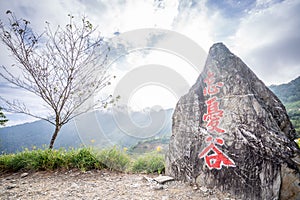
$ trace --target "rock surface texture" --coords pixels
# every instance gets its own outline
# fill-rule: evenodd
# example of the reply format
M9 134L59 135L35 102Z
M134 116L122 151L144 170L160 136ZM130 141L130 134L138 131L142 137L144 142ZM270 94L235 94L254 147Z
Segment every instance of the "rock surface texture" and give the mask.
M283 105L280 101L264 84L240 59L229 51L226 46L218 42L211 47L205 66L197 81L186 95L179 100L173 115L172 135L169 146L169 151L166 157L167 162L166 173L180 180L197 183L212 188L216 187L223 191L229 192L241 199L279 199L281 193L285 195L280 199L300 199L298 164L293 159L299 155L299 149L294 141L295 137L295 131ZM291 176L296 177L294 181L295 187L290 191L281 191L286 178ZM289 169L289 175L285 176L286 169Z

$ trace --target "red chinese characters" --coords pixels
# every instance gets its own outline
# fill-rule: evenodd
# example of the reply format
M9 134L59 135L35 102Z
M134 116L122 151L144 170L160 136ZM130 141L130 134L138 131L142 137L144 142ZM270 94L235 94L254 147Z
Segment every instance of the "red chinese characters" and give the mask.
M209 95L213 95L219 93L219 88L223 86L224 84L223 82L213 83L215 82L214 73L213 73L209 71L207 73L207 77L204 81L207 85L207 87L205 87L203 92L204 96Z
M207 112L203 115L202 119L207 122L206 126L209 133L213 133L218 134L225 133L225 130L220 127L220 121L223 117L224 111L219 108L219 102L217 97L212 95L218 94L220 92L220 88L225 85L223 82L219 82L215 83L215 78L213 73L209 71L206 78L203 82L207 85L203 91L204 96L210 95L210 97L205 103L207 107ZM213 139L210 135L205 141L210 144L205 148L202 151L199 155L200 159L204 158L206 165L211 169L220 169L224 166L229 167L235 167L235 163L219 149L216 145L217 144L222 146L224 144L224 140L220 138Z
M223 111L219 109L219 102L217 101L217 97L211 97L210 99L205 102L207 106L207 113L203 116L203 120L208 122L206 126L210 132L217 131L215 132L221 133L226 132L222 129L218 127L221 117L223 117ZM207 87L205 87L203 92L204 96L217 94L220 90L218 89L224 85L225 84L221 82L215 83L214 73L210 72L207 72L207 78L203 81L206 83Z
M223 139L219 138L218 138L214 140L210 135L206 140L207 144L208 143L210 144L199 154L199 158L201 159L204 158L205 160L206 165L210 168L208 169L220 169L223 167L221 166L231 167L235 167L235 163L228 157L217 147L216 148L216 144L223 145L224 143Z
M218 127L220 120L223 116L223 110L220 110L219 107L219 102L217 101L217 97L212 97L214 98L211 98L205 102L207 106L207 113L203 115L203 120L208 122L206 126L207 127L209 132L211 132L215 131L219 133L223 133L226 131Z

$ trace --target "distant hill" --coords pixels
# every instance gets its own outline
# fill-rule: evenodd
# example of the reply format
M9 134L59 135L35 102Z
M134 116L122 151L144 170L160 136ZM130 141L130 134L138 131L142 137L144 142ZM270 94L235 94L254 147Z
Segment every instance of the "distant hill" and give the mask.
M283 103L289 103L293 102L300 101L300 75L299 77L286 84L276 85L272 85L269 87Z
M31 149L34 147L42 147L45 145L48 147L52 134L54 130L54 126L49 123L45 121L35 121L37 122L28 123L0 129L0 154L7 153L13 153L17 151L21 151L25 148ZM76 147L80 146L81 142L76 131L74 124L70 122L63 127L61 131L62 134L59 134L56 142L54 147Z
M300 75L299 77L286 84L277 85L273 85L269 87L274 93L283 103L285 105L286 109L291 121L295 128L297 132L298 137L300 137Z
M76 148L85 145L95 146L97 148L103 148L115 145L123 147L131 147L141 141L155 139L162 137L170 137L171 133L171 118L173 111L172 109L155 111L156 110L151 110L140 112L136 112L130 111L129 113L124 109L120 109L112 111L94 111L83 115L73 120L64 126L62 128L55 143L54 148L58 148L63 147L67 148L72 147ZM54 126L44 121L37 121L34 122L0 129L0 154L21 151L25 148L31 149L35 147L39 148L49 144L52 134L54 130Z

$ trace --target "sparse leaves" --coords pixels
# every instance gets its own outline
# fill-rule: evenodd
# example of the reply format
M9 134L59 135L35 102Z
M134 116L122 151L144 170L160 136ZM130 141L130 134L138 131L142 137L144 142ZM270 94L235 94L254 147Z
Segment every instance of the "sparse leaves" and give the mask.
M105 64L110 49L104 45L102 37L96 35L96 30L88 20L84 17L82 19L82 25L75 23L74 16L69 14L69 23L64 27L59 25L54 31L48 22L44 34L37 34L29 27L30 21L23 19L19 19L10 11L5 12L10 15L8 25L0 24L0 39L8 48L16 60L16 67L22 71L22 76L17 76L8 68L1 66L0 76L17 86L33 93L43 99L47 106L52 110L53 116L49 117L36 116L31 113L18 104L6 101L6 105L16 112L28 114L48 121L57 127L61 127L74 117L83 113L94 107L94 104L86 105L85 102L96 92L111 84L109 83L110 78L107 74L107 68ZM52 147L59 129L54 133L50 147ZM48 120L50 118L55 120Z

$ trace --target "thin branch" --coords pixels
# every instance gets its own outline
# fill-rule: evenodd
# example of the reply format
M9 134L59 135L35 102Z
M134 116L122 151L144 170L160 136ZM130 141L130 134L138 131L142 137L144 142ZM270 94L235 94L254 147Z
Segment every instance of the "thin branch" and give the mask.
M71 119L81 114L86 112L96 106L96 102L84 108L85 103L97 92L101 90L109 84L110 76L107 75L107 67L106 63L110 49L108 47L102 48L103 40L100 36L92 37L96 30L85 17L82 20L82 24L78 25L74 23L73 16L69 16L70 20L66 27L58 27L53 31L48 23L46 30L43 34L39 35L35 34L31 29L27 20L18 19L10 12L9 25L6 26L0 21L0 39L8 48L17 62L17 66L22 72L22 76L18 77L10 70L4 66L0 66L4 70L0 74L7 81L40 97L52 110L55 120L53 123L53 118L40 116L33 114L27 110L25 105L18 102L11 102L1 99L8 105L7 109L14 112L26 114L37 118L45 120L56 126L61 126L66 123ZM42 38L44 43L39 43Z
M44 120L54 125L56 125L51 121L50 117L48 118L42 117L38 115L34 114L29 111L24 103L20 103L20 102L16 100L12 101L9 101L1 97L0 98L0 99L5 106L2 107L2 109L8 112L20 114L25 114L33 117L39 119Z

